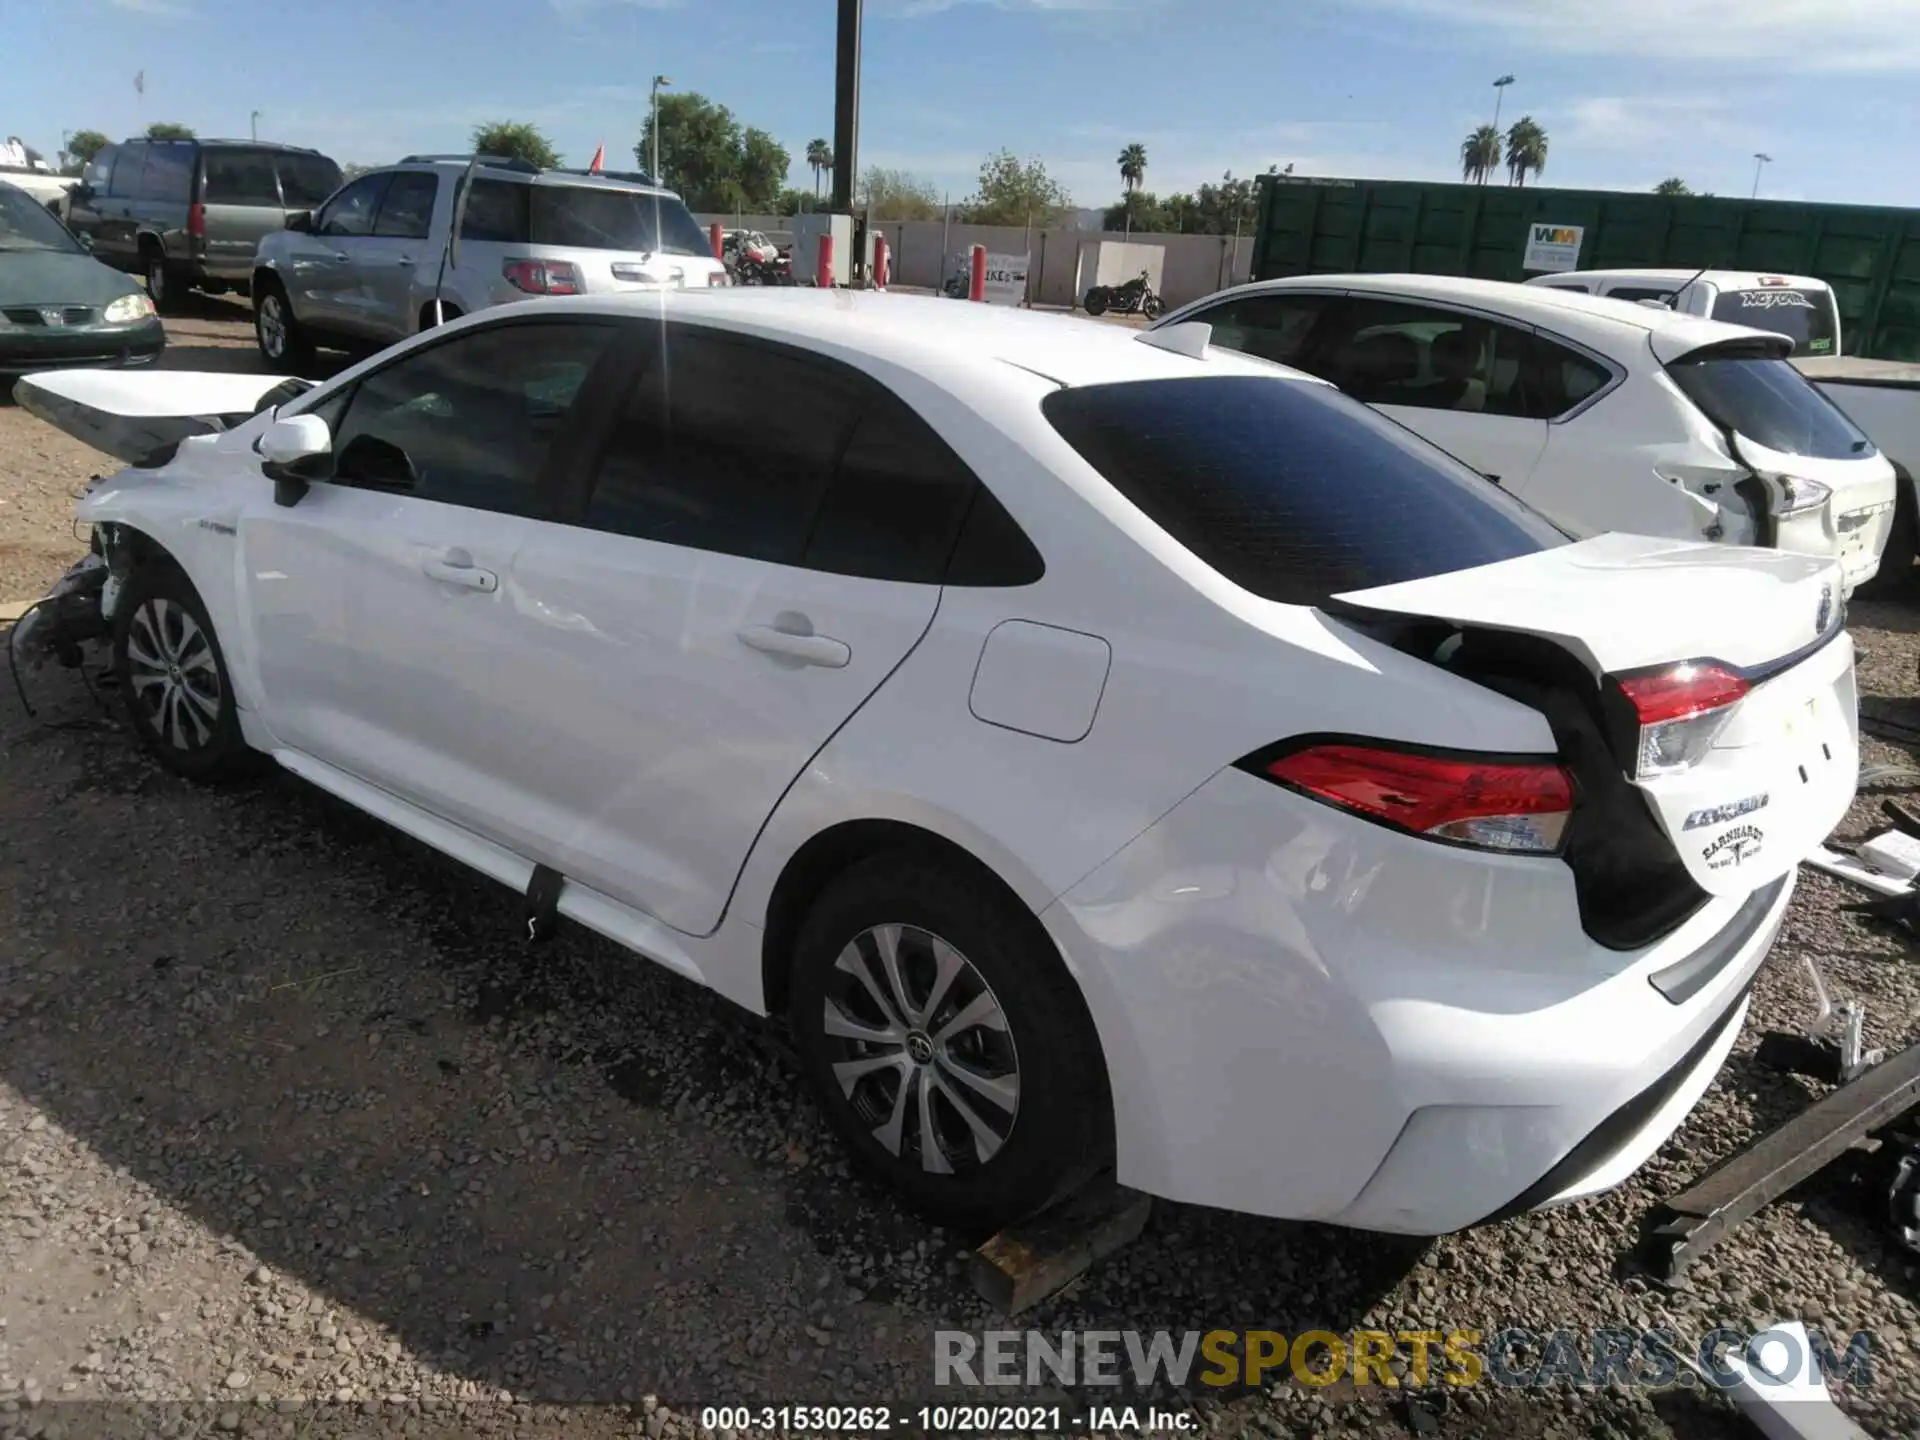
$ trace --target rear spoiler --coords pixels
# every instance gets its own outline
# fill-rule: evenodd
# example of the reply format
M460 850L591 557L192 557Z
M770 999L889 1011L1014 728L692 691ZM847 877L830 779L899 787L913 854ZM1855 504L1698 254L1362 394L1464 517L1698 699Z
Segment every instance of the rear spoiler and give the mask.
M1652 337L1655 354L1667 365L1715 360L1766 359L1787 359L1793 352L1793 341L1787 336L1757 331L1739 337L1686 348L1664 347L1659 343L1662 337L1657 333ZM1671 348L1675 353L1664 353Z

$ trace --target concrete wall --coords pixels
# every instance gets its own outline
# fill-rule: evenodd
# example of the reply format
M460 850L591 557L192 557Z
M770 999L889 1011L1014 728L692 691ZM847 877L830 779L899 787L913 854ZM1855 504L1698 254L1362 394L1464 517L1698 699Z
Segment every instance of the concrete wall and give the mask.
M1124 242L1162 248L1159 290L1169 309L1249 278L1253 247L1252 238L1223 236L1096 232L1068 227L1030 230L1020 226L976 226L955 221L882 222L876 227L886 235L892 254L893 284L938 290L948 270L941 257L961 254L977 243L993 253L1029 253L1033 304L1075 306L1091 279L1080 282L1080 254L1082 241ZM778 244L790 241L795 216L700 214L702 227L716 220L728 228L759 229ZM1135 264L1122 280L1138 273L1144 262Z

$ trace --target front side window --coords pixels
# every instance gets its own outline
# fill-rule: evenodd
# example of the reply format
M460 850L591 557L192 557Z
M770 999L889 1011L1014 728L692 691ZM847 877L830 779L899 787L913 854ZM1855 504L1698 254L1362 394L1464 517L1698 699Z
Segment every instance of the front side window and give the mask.
M1785 454L1820 459L1859 459L1876 454L1872 441L1786 359L1742 354L1736 351L1690 358L1668 365L1667 372L1687 397L1716 427L1743 435L1758 444Z
M1211 326L1210 344L1284 365L1296 365L1314 325L1330 304L1327 296L1269 294L1248 296L1226 302L1201 313L1193 318Z
M141 177L149 147L145 142L119 146L107 193L116 198L135 198L140 192Z
M564 426L579 391L614 332L610 324L552 323L496 325L422 348L359 381L333 438L333 475L337 482L399 491L422 499L500 513L534 516L546 513L539 480L550 448Z
M1833 355L1838 328L1837 313L1832 291L1771 287L1725 291L1716 298L1711 318L1783 335L1793 340L1797 354Z
M115 158L123 147L109 145L101 148L87 164L83 174L83 184L97 196L109 193Z
M639 252L710 256L710 240L681 201L670 195L645 193L602 186L539 184L518 187L531 194L530 240L535 244Z
M315 229L317 234L333 237L353 237L370 235L380 203L391 177L387 172L362 177L335 195L322 211Z
M268 150L214 149L207 152L204 158L202 200L209 205L280 207L281 198L273 154Z
M1041 406L1051 425L1093 469L1164 531L1227 580L1272 601L1311 605L1343 592L1408 581L1510 559L1562 543L1567 538L1546 520L1432 445L1328 387L1280 378L1219 376L1095 385L1056 391Z
M148 146L148 155L139 190L139 198L151 201L188 203L197 150L193 145L173 143L156 143Z
M380 206L373 232L378 237L417 239L426 238L437 189L437 178L429 173L401 172L394 175Z
M601 463L584 522L593 529L784 564L801 564L812 523L858 409L857 393L825 366L778 347L726 339L695 329L673 329L628 399Z

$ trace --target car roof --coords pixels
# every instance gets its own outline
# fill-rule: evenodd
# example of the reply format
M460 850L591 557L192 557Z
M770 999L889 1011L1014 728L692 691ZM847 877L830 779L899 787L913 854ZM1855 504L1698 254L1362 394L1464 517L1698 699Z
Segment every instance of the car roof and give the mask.
M326 158L321 152L310 147L301 147L279 142L219 138L185 137L152 137L143 135L130 137L117 144L122 147L134 144L164 145L173 144L212 148L233 147L292 154L309 155Z
M804 287L727 287L704 290L538 299L488 310L488 316L568 309L644 318L692 321L759 337L869 356L934 379L958 366L1005 363L1064 386L1229 374L1254 375L1323 384L1305 373L1213 348L1202 359L1175 353L1137 338L1145 332L1080 317L926 296Z
M1462 277L1410 274L1320 274L1257 282L1207 297L1204 304L1238 293L1281 293L1294 290L1321 290L1460 305L1547 330L1603 351L1643 352L1647 336L1658 332L1686 350L1744 338L1767 337L1767 333L1748 327L1680 314L1662 307L1527 284ZM1162 325L1190 317L1191 305L1162 320Z
M1794 287L1828 289L1827 283L1817 278L1772 271L1755 271L1728 269L1698 269L1687 267L1621 267L1602 269L1579 270L1532 278L1527 284L1538 287L1550 285L1555 281L1577 279L1610 281L1617 280L1641 280L1676 284L1700 280L1731 288L1769 288L1782 284Z
M615 175L597 174L558 168L542 169L496 166L483 162L475 167L476 175L491 180L535 184L574 186L605 189L627 193L646 193L679 198L677 193L665 186ZM391 165L372 167L367 173L388 171L451 174L464 174L468 162L463 159L420 158L404 160Z

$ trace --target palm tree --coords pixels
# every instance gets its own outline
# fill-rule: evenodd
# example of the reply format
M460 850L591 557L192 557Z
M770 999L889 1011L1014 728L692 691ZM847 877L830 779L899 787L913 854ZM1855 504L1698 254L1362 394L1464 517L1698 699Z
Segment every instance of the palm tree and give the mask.
M1680 177L1675 176L1664 179L1655 186L1653 193L1663 196L1687 196L1693 193L1689 185Z
M1132 210L1132 197L1137 186L1143 181L1147 163L1147 155L1144 145L1136 142L1126 146L1118 157L1118 164L1125 191L1126 214L1125 219L1125 233L1129 235Z
M834 162L831 148L826 138L814 138L808 142L806 149L806 160L814 174L816 204L818 202L822 172L832 168Z
M1471 132L1460 148L1463 179L1473 184L1484 184L1488 176L1499 167L1501 160L1501 142L1499 132L1490 124L1483 124Z
M1511 183L1517 186L1523 186L1528 175L1539 176L1543 171L1548 157L1548 138L1546 133L1530 115L1524 115L1510 127L1505 139L1506 161Z

